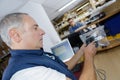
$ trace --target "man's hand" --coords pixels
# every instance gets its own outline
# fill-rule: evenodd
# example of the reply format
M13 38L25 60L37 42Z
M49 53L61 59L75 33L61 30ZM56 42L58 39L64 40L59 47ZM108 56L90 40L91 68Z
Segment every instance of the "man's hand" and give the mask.
M84 51L84 57L85 57L83 70L79 79L80 80L97 80L94 66L94 57L96 53L96 50L95 43L93 42L91 43L83 49Z
M96 43L92 42L90 44L83 49L85 54L84 54L86 58L91 58L89 57L93 58L95 56L96 52L97 48L96 50L95 44Z

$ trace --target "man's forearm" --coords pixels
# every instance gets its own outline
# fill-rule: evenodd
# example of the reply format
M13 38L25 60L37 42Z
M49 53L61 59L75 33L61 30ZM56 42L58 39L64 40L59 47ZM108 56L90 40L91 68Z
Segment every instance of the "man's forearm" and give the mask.
M64 63L69 67L67 68L71 70L76 64L77 64L80 59L80 58L83 54L83 52L84 51L80 50L68 61Z
M97 80L96 75L94 64L94 59L92 58L88 58L84 60L84 65L82 73L79 79L80 80Z

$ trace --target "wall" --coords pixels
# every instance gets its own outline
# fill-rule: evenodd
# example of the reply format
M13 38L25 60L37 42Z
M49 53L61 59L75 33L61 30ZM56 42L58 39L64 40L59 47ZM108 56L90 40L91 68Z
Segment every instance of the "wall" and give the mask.
M57 33L54 28L47 15L44 9L41 4L36 3L31 1L28 2L28 3L23 6L23 7L18 10L19 12L23 12L27 13L33 17L39 25L46 33L44 37L44 43L43 41L44 47L43 45L44 50L50 52L51 51L50 48L51 47L55 44L61 41Z

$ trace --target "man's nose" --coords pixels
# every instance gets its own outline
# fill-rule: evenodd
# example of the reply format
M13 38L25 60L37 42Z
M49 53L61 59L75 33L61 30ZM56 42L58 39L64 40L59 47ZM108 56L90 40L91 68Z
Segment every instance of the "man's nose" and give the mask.
M42 29L40 29L40 34L43 35L45 34L45 31Z

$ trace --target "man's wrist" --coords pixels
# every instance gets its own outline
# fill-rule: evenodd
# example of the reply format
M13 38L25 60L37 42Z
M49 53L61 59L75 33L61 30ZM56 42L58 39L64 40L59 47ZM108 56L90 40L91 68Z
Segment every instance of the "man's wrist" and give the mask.
M94 59L94 55L90 55L89 53L84 55L85 56L85 60L93 61Z

